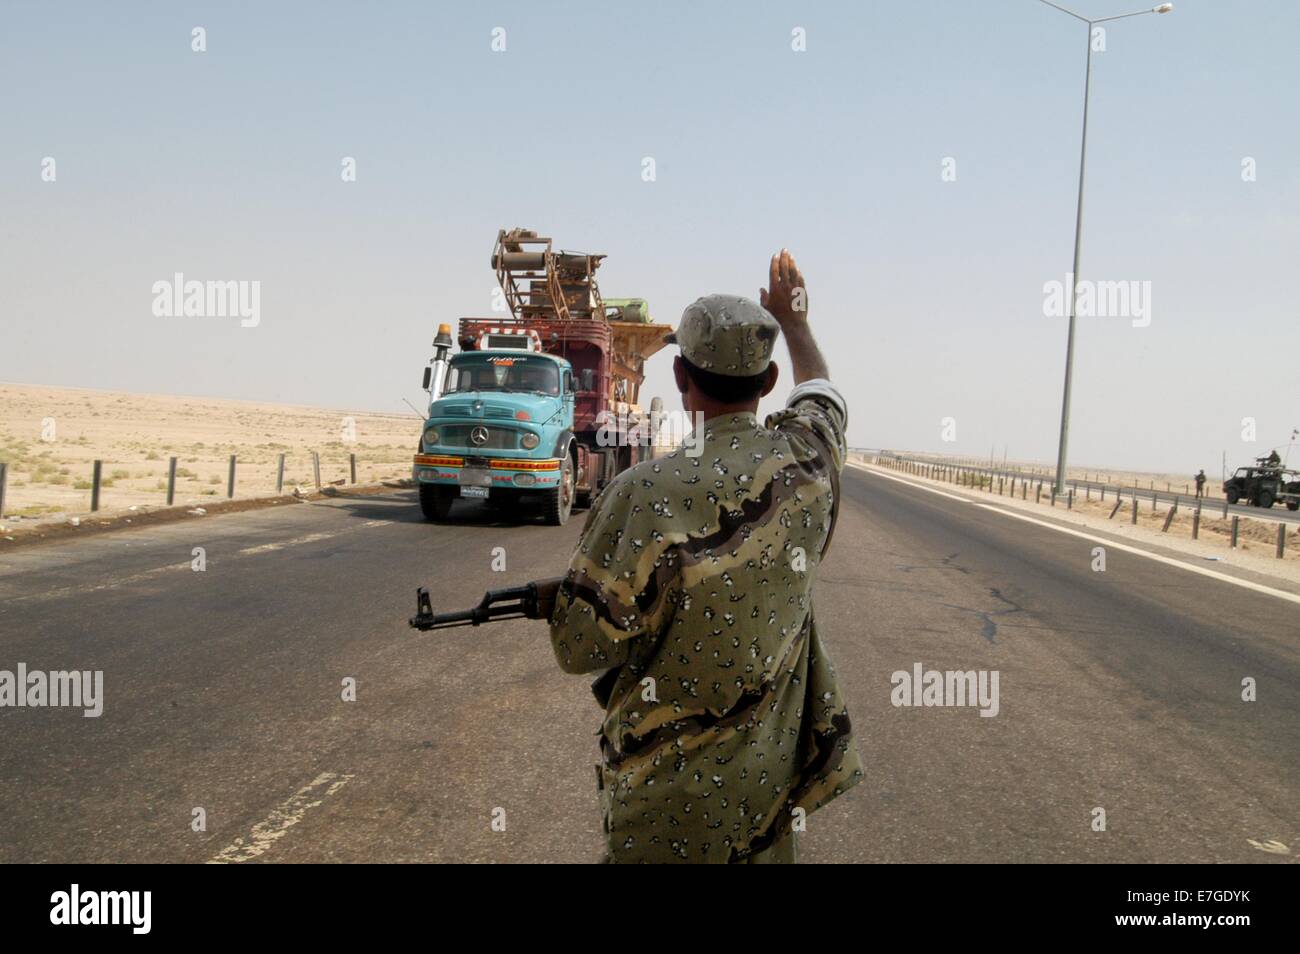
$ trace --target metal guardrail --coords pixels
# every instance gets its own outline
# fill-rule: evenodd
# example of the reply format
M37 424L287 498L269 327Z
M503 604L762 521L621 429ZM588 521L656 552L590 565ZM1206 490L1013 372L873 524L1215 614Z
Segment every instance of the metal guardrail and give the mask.
M1077 499L1117 500L1150 501L1153 512L1164 508L1176 510L1183 506L1195 507L1199 500L1200 510L1211 514L1217 512L1223 519L1242 517L1263 522L1300 525L1300 512L1275 508L1266 509L1242 504L1229 504L1224 497L1197 497L1193 494L1145 489L1132 485L1073 479L1064 483L1068 489L1067 508ZM991 490L997 481L1017 481L1023 488L1027 500L1028 486L1035 485L1036 499L1040 499L1045 489L1050 496L1055 474L1027 472L1016 468L1003 468L953 463L943 459L901 454L885 450L869 452L877 456L957 475L959 484L964 476L972 485L977 478L981 489L986 479Z

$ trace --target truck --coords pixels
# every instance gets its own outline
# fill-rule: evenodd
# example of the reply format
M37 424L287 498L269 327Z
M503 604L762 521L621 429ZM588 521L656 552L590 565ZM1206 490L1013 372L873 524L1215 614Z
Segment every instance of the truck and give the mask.
M1300 472L1284 469L1276 458L1262 457L1256 459L1255 465L1238 468L1233 475L1223 483L1223 490L1228 503L1235 504L1243 500L1252 505L1270 509L1276 502L1282 501L1291 512L1300 509Z
M638 404L646 360L662 348L672 327L652 322L645 299L603 299L595 274L606 255L557 250L551 239L528 229L499 230L491 257L507 316L460 318L456 338L461 350L452 356L450 326L441 324L422 383L430 400L412 472L424 518L437 522L449 520L456 499L473 499L511 511L537 501L548 524L564 525L575 506L584 507L621 472L639 461L658 427Z

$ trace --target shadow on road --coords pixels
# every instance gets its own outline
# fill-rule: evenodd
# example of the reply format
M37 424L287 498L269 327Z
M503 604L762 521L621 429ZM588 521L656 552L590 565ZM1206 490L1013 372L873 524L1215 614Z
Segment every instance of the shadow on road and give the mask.
M542 525L541 503L500 506L469 500L457 500L453 505L449 519L444 524L437 524L426 520L421 512L416 491L399 490L390 493L353 498L335 497L332 502L334 507L353 516L368 520L385 520L395 522L450 526L514 527ZM575 508L574 518L585 512Z

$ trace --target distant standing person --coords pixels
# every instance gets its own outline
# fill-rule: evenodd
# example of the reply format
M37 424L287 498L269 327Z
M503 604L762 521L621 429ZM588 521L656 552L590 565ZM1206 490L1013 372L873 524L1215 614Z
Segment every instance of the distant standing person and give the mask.
M1207 478L1203 468L1195 475L1196 493L1196 497L1200 498L1204 496L1204 488Z

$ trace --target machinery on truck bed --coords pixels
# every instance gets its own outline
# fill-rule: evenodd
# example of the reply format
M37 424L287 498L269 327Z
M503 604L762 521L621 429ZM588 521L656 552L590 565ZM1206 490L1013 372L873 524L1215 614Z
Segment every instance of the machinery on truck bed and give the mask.
M1223 490L1228 503L1235 504L1243 500L1252 505L1270 509L1275 502L1282 501L1292 512L1300 508L1300 472L1285 469L1275 454L1270 456L1257 458L1255 465L1239 468L1223 485Z
M413 468L423 514L430 520L447 520L453 501L465 496L504 506L539 497L548 523L564 524L574 504L585 505L620 472L635 463L654 436L652 423L638 403L646 359L662 348L671 327L652 323L644 299L603 299L595 275L605 255L554 250L552 240L527 229L500 230L490 259L511 317L461 318L456 336L462 350L451 357L450 326L441 325L423 385L430 393L430 406Z

